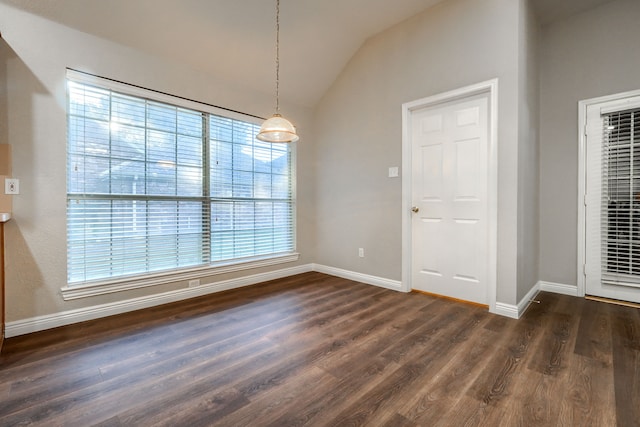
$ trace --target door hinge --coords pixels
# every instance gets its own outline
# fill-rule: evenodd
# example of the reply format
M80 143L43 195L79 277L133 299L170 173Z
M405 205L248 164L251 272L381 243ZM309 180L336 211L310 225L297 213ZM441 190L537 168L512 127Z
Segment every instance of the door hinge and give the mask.
M583 264L583 276L587 277L585 276L587 276L586 268L586 264Z
M584 194L584 198L583 200L584 206L587 206L587 194Z

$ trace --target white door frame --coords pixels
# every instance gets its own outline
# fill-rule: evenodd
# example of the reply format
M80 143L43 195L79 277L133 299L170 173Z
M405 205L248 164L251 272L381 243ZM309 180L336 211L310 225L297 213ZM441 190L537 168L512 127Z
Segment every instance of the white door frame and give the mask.
M577 234L578 238L577 257L577 297L584 297L586 294L586 236L587 232L586 227L586 203L587 199L586 188L587 179L586 158L587 151L586 147L587 139L587 111L589 107L599 104L610 103L616 101L620 102L620 105L624 105L627 100L640 96L640 90L631 91L579 101L578 106L578 118L579 150L578 157L579 161L578 168L578 227Z
M487 288L489 307L490 312L495 312L497 288L497 223L498 201L498 139L497 135L498 125L498 78L406 103L402 104L402 126L403 130L402 139L402 291L409 292L412 288L412 214L411 210L412 202L412 145L411 124L412 112L418 110L461 99L481 94L487 94L489 99L488 174L488 226L489 234L488 243L489 259Z

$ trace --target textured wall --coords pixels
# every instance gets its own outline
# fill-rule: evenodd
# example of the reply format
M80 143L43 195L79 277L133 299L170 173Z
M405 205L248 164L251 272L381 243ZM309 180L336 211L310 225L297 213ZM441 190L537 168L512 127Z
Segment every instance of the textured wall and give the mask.
M539 150L538 132L539 100L538 50L539 46L539 29L530 2L525 0L520 0L519 51L519 99L518 114L519 118L518 171L518 260L517 301L521 300L538 283L539 257Z
M401 165L402 134L401 107L403 103L499 77L499 149L498 302L516 303L518 192L518 73L519 3L508 0L451 0L440 4L370 39L352 59L317 108L314 133L318 173L317 196L317 259L319 263L395 280L401 279L401 180L387 178L387 167ZM365 248L365 258L358 258L358 247Z
M250 92L230 82L216 79L174 63L168 63L150 55L85 34L0 4L0 26L5 44L0 51L0 63L3 67L7 90L0 104L6 106L0 111L6 119L6 140L13 148L13 175L21 180L21 194L13 200L14 219L6 225L6 306L7 322L132 298L185 287L185 283L177 283L66 302L61 297L60 288L66 286L66 150L65 75L66 66L177 95L258 115L270 114L273 104L272 95ZM301 257L297 264L307 264L313 261L313 201L314 197L313 178L312 140L309 130L310 110L284 104L282 109L299 127L301 138L298 148L298 247ZM204 284L247 274L247 272L202 279ZM251 270L251 274L293 266L287 264L266 268Z
M577 278L578 152L578 101L586 99L640 89L640 78L638 72L640 68L640 3L636 0L618 0L543 28L541 37L540 145L540 280L576 286Z

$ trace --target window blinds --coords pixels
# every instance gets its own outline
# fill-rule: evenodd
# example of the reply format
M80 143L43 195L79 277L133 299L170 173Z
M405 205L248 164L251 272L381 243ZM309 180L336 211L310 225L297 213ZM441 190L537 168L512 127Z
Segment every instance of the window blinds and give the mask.
M210 196L211 200L211 261L221 261L249 256L257 256L272 253L288 252L293 250L293 216L290 145L265 143L255 139L260 126L217 116L211 116L209 125L211 174Z
M603 114L603 148L602 171L603 175L602 226L602 282L608 284L640 287L640 109L633 109Z
M294 248L292 162L290 146L261 143L254 138L260 128L257 124L220 116L128 94L70 79L68 84L67 203L68 285L109 280L156 272L223 263L292 252Z

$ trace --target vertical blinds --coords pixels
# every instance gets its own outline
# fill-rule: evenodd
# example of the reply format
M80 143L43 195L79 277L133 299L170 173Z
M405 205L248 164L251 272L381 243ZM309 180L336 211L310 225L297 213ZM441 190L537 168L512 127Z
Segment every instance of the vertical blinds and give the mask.
M69 285L108 280L149 273L244 260L253 257L294 251L294 237L291 153L289 145L274 145L257 141L255 137L259 129L255 124L128 94L70 79L68 83L67 204L68 276Z
M630 286L640 286L640 109L628 110L608 113L603 116L603 152L602 206L602 279L603 283Z

